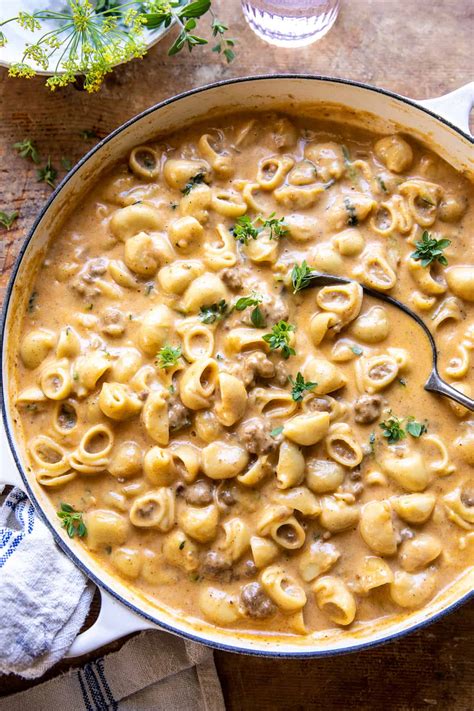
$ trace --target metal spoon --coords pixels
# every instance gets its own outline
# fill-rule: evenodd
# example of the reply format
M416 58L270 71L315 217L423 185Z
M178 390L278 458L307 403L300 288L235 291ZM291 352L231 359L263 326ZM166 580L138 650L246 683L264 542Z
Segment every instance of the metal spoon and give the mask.
M412 318L421 327L428 339L432 350L432 370L424 386L425 390L443 395L453 400L471 411L474 411L474 400L461 392L443 380L439 374L437 367L438 353L434 337L423 320L413 311L401 302L394 298L383 293L360 284L365 294L375 298L386 302L399 309ZM307 276L308 281L303 288L318 286L324 286L336 284L345 284L355 282L351 279L315 272L313 272Z

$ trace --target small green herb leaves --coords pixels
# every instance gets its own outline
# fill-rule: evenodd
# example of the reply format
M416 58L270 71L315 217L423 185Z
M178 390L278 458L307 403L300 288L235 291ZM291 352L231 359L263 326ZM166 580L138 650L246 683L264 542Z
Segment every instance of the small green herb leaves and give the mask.
M38 182L46 182L51 188L55 188L55 183L57 176L57 171L52 165L50 156L49 156L46 164L43 168L37 169Z
M402 427L402 422L398 417L392 416L379 424L383 432L383 435L387 440L389 444L393 444L405 438L406 434Z
M348 214L347 221L348 226L354 227L358 225L358 219L355 206L351 201L349 197L345 197L343 202L346 210Z
M62 525L66 530L69 537L72 538L76 535L81 538L87 534L87 529L82 518L83 514L81 512L77 512L70 504L65 503L61 503L60 509L57 513L57 516L62 520Z
M176 365L177 365L179 359L182 355L182 351L181 347L173 347L169 345L164 345L160 350L157 355L156 360L156 364L162 369L167 369Z
M217 321L223 319L227 315L228 309L228 303L223 299L216 303L212 304L208 306L202 306L200 309L199 317L202 322L206 324L211 324Z
M211 26L213 37L218 37L219 41L212 49L212 51L219 54L223 54L229 64L235 57L235 52L232 50L235 45L235 40L231 38L223 39L222 35L228 30L227 26L220 22L218 18L214 16Z
M252 221L247 214L238 218L235 225L231 230L236 240L247 246L249 239L257 239L261 232L267 231L269 239L273 240L286 235L288 231L287 226L284 221L285 217L279 218L275 218L275 213L271 213L269 217L265 218L259 215Z
M284 359L288 359L291 355L295 355L295 350L290 345L291 333L295 331L295 326L286 322L282 320L272 327L272 332L261 337L267 342L271 350L281 349L281 354Z
M427 230L424 230L421 241L414 242L417 250L410 255L415 261L421 261L421 267L427 267L432 263L437 261L445 267L448 263L447 258L443 255L443 250L447 248L451 243L451 241L447 239L435 240Z
M295 264L293 268L291 273L291 277L293 288L293 292L294 294L303 289L309 286L311 281L312 271L305 260L300 264L302 265Z
M407 432L413 437L418 438L427 431L427 425L416 421L414 417L411 416L407 418L406 431L402 428L403 420L392 415L392 416L380 424L380 427L383 431L383 435L387 440L389 444L393 444L405 438Z
M406 430L412 437L418 438L428 430L425 424L418 422L413 418L409 418L406 426Z
M4 211L0 211L0 226L1 226L9 230L14 222L17 218L20 212L16 211L9 213Z
M251 239L257 239L260 232L259 228L255 227L255 221L251 221L248 215L244 215L238 218L232 230L233 235L236 240L242 244L247 245L250 238Z
M205 175L203 172L199 172L188 181L185 186L181 191L183 195L188 195L195 186L204 182L205 182Z
M287 226L284 221L284 217L280 218L275 218L275 213L272 213L266 220L260 216L256 219L261 222L262 227L262 231L268 230L269 234L269 239L274 239L285 236L288 232Z
M294 380L290 375L289 379L292 385L292 399L297 402L302 400L305 392L310 391L317 386L317 382L305 382L304 378L301 372L298 371Z
M263 297L255 291L252 291L251 295L246 297L242 297L238 299L235 305L235 309L240 312L245 310L246 308L254 306L254 308L251 313L251 323L257 328L261 328L265 326L265 320L264 315L261 310L259 304L263 301Z
M20 156L24 158L28 158L32 160L36 164L40 162L40 157L35 142L28 138L20 142L15 143L13 146Z

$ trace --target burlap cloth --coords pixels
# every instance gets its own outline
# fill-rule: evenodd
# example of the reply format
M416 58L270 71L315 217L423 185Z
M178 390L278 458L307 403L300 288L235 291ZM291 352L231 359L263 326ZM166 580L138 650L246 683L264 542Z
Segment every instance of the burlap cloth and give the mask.
M125 643L120 650L25 691L0 699L0 711L142 711L225 711L223 697L214 662L213 651L202 645L186 641L167 633L153 630L144 632Z

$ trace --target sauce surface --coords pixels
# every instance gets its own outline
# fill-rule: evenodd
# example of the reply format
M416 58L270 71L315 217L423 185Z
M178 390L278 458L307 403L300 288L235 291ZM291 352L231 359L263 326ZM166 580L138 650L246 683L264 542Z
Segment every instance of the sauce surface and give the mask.
M47 490L71 536L77 536L103 566L152 601L223 627L298 635L420 609L472 563L474 537L474 418L470 412L422 389L432 363L426 337L411 319L383 302L365 297L359 285L304 289L308 269L345 276L400 299L425 318L438 343L441 375L471 397L474 344L472 238L474 208L472 185L436 155L406 136L376 136L339 125L277 115L237 116L192 128L135 150L90 192L53 240L35 279L23 324L13 385L32 476Z

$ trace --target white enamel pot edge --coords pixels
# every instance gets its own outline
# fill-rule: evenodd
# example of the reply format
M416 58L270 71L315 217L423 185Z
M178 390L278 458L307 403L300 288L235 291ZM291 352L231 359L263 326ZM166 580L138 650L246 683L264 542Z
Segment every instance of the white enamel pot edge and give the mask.
M315 102L341 104L358 112L368 112L377 116L385 127L399 126L436 144L438 151L458 168L474 172L474 158L466 157L466 149L472 154L473 140L469 133L469 114L474 102L474 82L436 100L418 102L369 86L343 80L301 75L284 75L268 77L251 77L226 81L191 91L163 102L127 122L91 150L66 177L53 194L36 221L20 253L8 287L1 322L2 344L1 395L5 432L0 426L0 482L15 484L27 492L58 544L99 587L102 595L102 607L97 621L73 643L68 656L83 654L134 631L150 628L163 629L214 647L238 652L272 656L322 656L358 650L382 643L432 622L466 601L471 593L463 588L432 608L403 618L399 622L358 635L338 634L329 642L320 637L312 643L301 645L282 640L251 638L204 626L200 629L166 611L158 610L125 588L123 584L102 572L76 543L70 541L52 524L46 511L47 505L41 495L28 481L21 462L20 447L16 444L5 395L8 389L7 357L8 335L14 330L14 303L20 298L22 274L33 257L46 242L48 233L60 222L68 204L82 192L81 187L105 165L109 165L133 145L184 124L230 108L248 109L293 106Z

